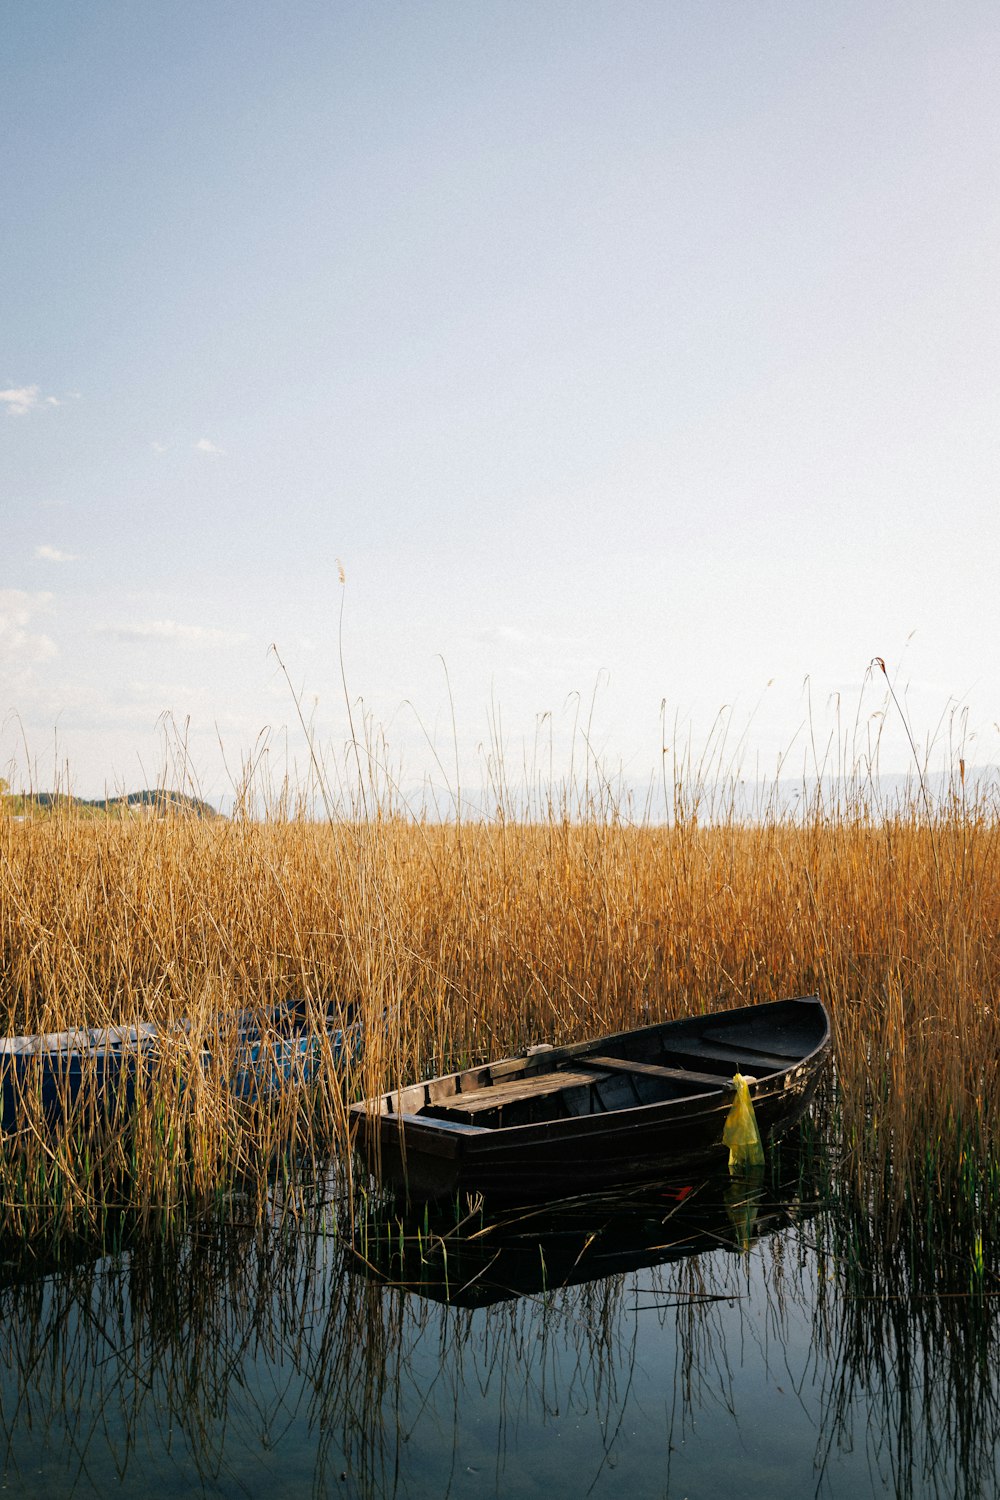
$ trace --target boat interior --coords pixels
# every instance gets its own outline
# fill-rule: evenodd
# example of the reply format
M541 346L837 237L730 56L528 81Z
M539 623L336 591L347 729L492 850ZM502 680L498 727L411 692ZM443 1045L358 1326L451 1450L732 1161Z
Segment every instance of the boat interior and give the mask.
M733 1075L738 1072L758 1080L795 1068L818 1042L794 1026L761 1028L748 1021L722 1027L714 1017L712 1023L651 1028L594 1043L564 1048L535 1048L525 1057L509 1059L411 1087L385 1099L387 1113L424 1119L461 1132L542 1123L575 1116L605 1113L719 1092L733 1093Z

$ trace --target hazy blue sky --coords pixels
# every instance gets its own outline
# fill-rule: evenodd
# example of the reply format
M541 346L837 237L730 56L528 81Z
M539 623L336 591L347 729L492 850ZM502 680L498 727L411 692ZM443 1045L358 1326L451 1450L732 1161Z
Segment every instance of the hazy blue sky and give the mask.
M496 702L513 766L548 711L560 745L598 683L595 745L640 780L659 763L661 701L702 739L724 703L747 733L746 762L772 767L785 746L801 765L806 677L822 739L835 693L863 722L882 694L859 695L872 656L888 659L922 738L956 702L968 709L972 760L994 760L999 713L1000 15L995 3L520 0L398 4L9 0L0 41L0 225L0 763L47 786L57 754L81 793L141 784L162 766L161 713L184 723L205 794L227 790L219 740L233 768L267 728L302 761L290 692L267 648L276 642L325 744L342 747L347 730L337 651L338 557L347 571L344 653L349 691L386 727L393 755L418 782L428 760L408 699L451 757L444 657L470 777ZM906 760L893 724L892 763Z

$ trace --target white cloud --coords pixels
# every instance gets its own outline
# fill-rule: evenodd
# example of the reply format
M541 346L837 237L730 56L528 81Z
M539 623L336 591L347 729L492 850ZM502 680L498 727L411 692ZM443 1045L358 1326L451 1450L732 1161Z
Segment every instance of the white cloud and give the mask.
M471 638L476 644L514 649L555 649L561 651L578 649L587 643L582 636L558 634L536 629L527 632L522 628L506 624L498 624L481 628Z
M14 416L22 416L26 414L39 404L40 389L36 384L28 387L10 388L0 391L0 401L6 404L8 414Z
M59 407L64 403L61 399L51 395L43 396L38 385L34 384L29 386L11 387L0 391L0 403L6 406L8 414L15 417L24 416L43 406Z
M151 444L151 448L154 453L158 455L162 455L168 451L168 446L158 441L153 441Z
M48 545L37 546L34 554L37 559L58 563L64 563L78 560L78 555L65 552Z
M505 625L497 625L484 628L476 632L473 638L478 644L495 645L518 646L532 644L531 638L523 631L516 627Z
M221 456L225 454L225 450L206 438L201 438L195 445L196 450L214 456Z
M31 675L30 668L57 655L56 643L50 637L31 628L36 616L47 612L52 600L51 593L30 593L13 589L2 589L0 593L0 673L10 685L20 690L28 685Z
M245 635L216 628L183 624L167 619L101 627L99 633L124 642L138 642L159 641L170 642L193 648L202 648L240 644L247 639Z

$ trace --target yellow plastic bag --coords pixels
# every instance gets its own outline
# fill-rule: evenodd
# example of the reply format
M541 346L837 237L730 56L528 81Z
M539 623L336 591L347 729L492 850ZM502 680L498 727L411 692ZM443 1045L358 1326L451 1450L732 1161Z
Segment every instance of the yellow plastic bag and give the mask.
M729 1170L733 1175L763 1165L764 1155L760 1135L749 1093L748 1084L757 1080L737 1073L733 1080L736 1096L726 1120L723 1132L723 1144L730 1147Z

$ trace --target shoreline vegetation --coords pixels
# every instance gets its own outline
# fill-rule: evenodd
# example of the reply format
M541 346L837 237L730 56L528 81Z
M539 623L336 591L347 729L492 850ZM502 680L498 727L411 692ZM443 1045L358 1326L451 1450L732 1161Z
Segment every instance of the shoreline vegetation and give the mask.
M285 796L263 817L95 817L68 799L25 818L8 795L0 812L0 1035L154 1023L168 1035L127 1130L102 1113L83 1113L56 1137L30 1109L0 1157L0 1240L31 1241L101 1231L109 1212L162 1228L238 1202L242 1216L266 1213L276 1181L294 1206L294 1180L333 1162L352 1202L347 1104L400 1083L544 1042L566 1042L710 1009L819 991L830 1009L836 1043L830 1126L839 1182L873 1210L897 1221L933 1200L961 1215L983 1263L983 1228L1000 1201L1000 1023L996 1007L1000 956L1000 822L992 793L968 791L960 771L950 796L933 805L919 793L878 818L862 796L744 821L734 815L699 820L713 789L678 790L669 826L633 821L605 787L587 817L566 817L566 796L549 798L546 816L488 821L433 822L399 815L375 794L322 822L294 815ZM335 1001L361 1018L366 1042L359 1057L326 1066L310 1086L248 1106L226 1090L224 1065L210 1074L191 1062L209 1052L223 1058L234 1015L296 997L323 1009Z

